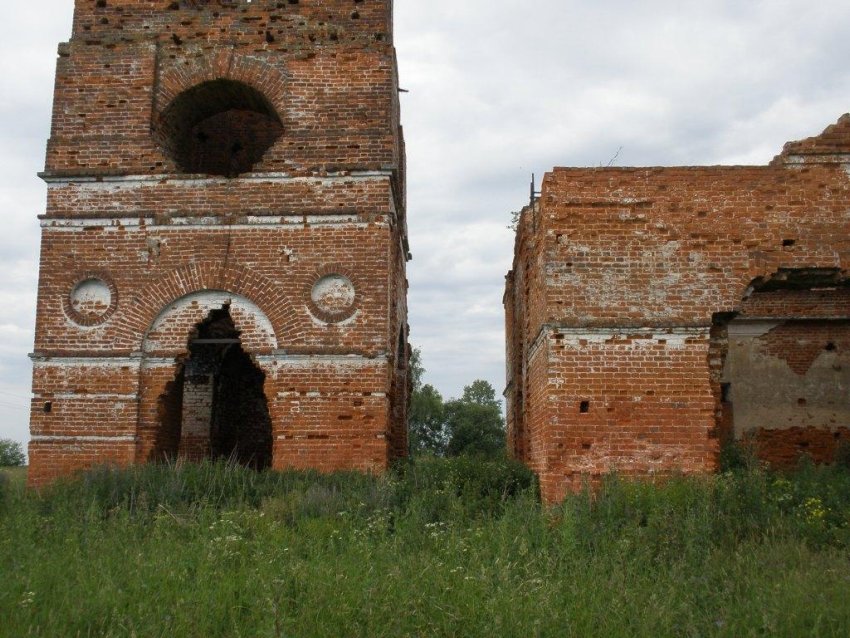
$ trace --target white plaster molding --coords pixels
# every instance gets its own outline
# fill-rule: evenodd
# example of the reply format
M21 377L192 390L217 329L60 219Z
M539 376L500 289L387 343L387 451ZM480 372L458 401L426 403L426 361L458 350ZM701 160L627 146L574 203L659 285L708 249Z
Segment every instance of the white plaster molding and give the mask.
M70 443L79 442L136 442L136 435L97 436L87 436L83 435L79 436L43 435L34 435L29 439L33 442L66 442Z
M226 305L230 307L230 311L235 327L241 331L241 342L256 347L260 345L269 348L278 348L277 338L271 322L259 306L245 297L231 292L215 290L204 290L191 293L169 303L159 314L146 332L142 342L144 352L184 350L188 339L188 330L185 335L175 336L167 328L175 323L175 315L191 314L195 322L203 321L213 310L219 310Z
M387 227L386 223L375 222L371 223L358 221L358 216L354 214L336 215L296 215L245 216L239 224L223 224L219 221L227 214L219 216L191 217L171 217L168 224L158 224L153 217L91 218L46 218L39 221L42 229L55 232L72 231L96 226L106 231L117 230L124 232L143 231L147 232L153 230L160 231L179 228L181 232L188 230L220 230L225 231L251 229L258 227L274 226L282 229L310 227L336 227L341 226L351 229L363 229L376 226Z
M89 366L104 366L117 367L138 366L142 360L142 354L129 357L112 357L105 353L103 357L93 356L82 357L76 356L45 356L34 354L29 354L30 358L33 362L34 367L66 367Z
M367 357L359 355L319 354L301 355L287 354L281 352L271 354L257 355L253 357L256 362L260 364L296 367L307 367L319 364L326 365L338 365L360 367L378 364L385 364L389 362L389 357L386 353L376 357Z
M582 341L599 344L612 339L623 339L627 338L639 341L654 341L665 340L670 347L682 347L687 339L695 337L709 338L711 326L634 327L562 327L551 324L544 324L529 349L529 360L534 358L544 342L548 340L554 341L554 335L562 335L566 338L559 341L573 344Z
M188 176L179 174L166 174L162 175L148 174L89 176L54 176L43 174L42 179L48 184L48 188L72 185L86 188L108 190L122 187L133 188L150 183L158 184L167 183L195 186L213 183L232 184L244 181L276 183L313 183L323 185L330 185L348 182L377 181L387 180L393 176L393 170L376 170L374 171L356 171L318 176L294 176L283 172L249 173L243 174L236 178Z
M140 396L136 393L93 393L81 392L77 393L71 392L66 392L62 393L55 393L47 395L37 393L32 396L37 400L45 399L49 400L56 399L98 399L133 400L138 400Z
M780 325L782 321L769 321L759 320L751 321L736 319L728 323L728 336L730 339L735 338L756 338L761 337Z

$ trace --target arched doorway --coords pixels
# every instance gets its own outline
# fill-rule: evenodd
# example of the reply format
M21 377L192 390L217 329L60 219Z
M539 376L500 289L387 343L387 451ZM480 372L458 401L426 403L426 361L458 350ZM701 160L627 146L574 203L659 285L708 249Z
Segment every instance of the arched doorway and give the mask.
M173 381L169 383L159 402L159 433L154 457L177 457L194 461L206 459L226 459L257 469L270 467L272 459L272 428L264 389L265 375L254 363L242 347L240 333L231 317L229 304L211 311L206 318L195 326L189 337L188 354L180 361Z

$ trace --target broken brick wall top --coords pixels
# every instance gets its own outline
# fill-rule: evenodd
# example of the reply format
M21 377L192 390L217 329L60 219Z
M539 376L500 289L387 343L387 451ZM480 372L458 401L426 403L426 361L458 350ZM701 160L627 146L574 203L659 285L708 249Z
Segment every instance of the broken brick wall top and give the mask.
M547 322L576 327L711 325L712 314L737 311L752 281L772 277L786 269L809 270L823 281L839 280L850 259L850 177L844 163L850 153L850 117L845 116L822 137L786 146L785 153L768 167L558 168L546 175L537 207L526 209L518 234L515 268L544 294L527 297L526 326L534 332Z
M267 31L276 39L304 40L314 42L318 39L347 42L388 41L392 36L392 0L76 0L73 35L88 38L125 38L154 33L173 33L187 40L206 40L217 38L228 41L263 42Z
M301 175L370 170L403 170L403 143L400 133L397 74L391 27L391 0L324 0L228 2L77 0L72 41L60 46L52 130L45 169L49 175L193 173L169 145L169 109L180 95L205 83L224 80L232 83L225 98L234 109L261 111L275 127L269 148L257 151L262 157L252 171ZM232 87L248 87L239 94Z
M850 114L845 114L834 124L826 128L822 134L802 140L789 142L784 146L782 154L776 157L773 164L780 165L784 163L810 163L817 161L828 163L842 162L846 164L850 159Z
M549 502L612 470L627 474L713 471L717 464L720 438L745 435L767 443L758 453L771 463L794 463L800 451L830 462L842 437L848 436L847 355L850 282L846 271L850 255L850 116L845 116L818 137L792 143L769 166L618 168L556 168L545 176L540 198L522 212L518 226L513 268L506 281L507 419L510 450L540 474L542 495Z

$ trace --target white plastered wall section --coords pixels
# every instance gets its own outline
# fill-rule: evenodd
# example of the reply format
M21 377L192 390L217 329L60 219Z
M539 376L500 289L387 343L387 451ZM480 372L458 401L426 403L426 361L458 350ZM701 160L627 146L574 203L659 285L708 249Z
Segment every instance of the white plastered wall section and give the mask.
M225 291L206 290L191 293L172 302L162 311L152 323L143 340L142 351L147 354L170 353L178 354L186 351L191 331L193 327L206 319L212 311L228 307L236 329L240 331L240 340L247 352L264 352L276 350L278 346L278 341L271 323L267 316L255 303L244 297Z
M733 406L734 428L736 439L760 429L776 430L795 427L833 428L850 426L850 353L824 350L816 357L804 375L796 373L785 360L764 351L762 339L782 325L783 321L753 321L737 320L730 322L728 329L729 348L721 381L730 385L726 396Z

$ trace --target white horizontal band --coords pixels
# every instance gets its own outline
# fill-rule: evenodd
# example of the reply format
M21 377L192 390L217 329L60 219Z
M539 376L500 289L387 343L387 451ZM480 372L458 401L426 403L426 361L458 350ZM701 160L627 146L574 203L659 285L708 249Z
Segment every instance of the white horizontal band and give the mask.
M34 399L39 400L70 399L104 399L127 400L139 400L139 395L135 393L130 394L108 393L90 393L82 392L78 393L66 392L52 394L48 396L41 394L34 394Z
M105 188L125 186L130 188L148 183L170 183L192 185L206 185L212 183L232 184L244 181L277 183L284 182L329 185L353 181L369 181L384 180L393 176L393 170L378 170L376 171L357 171L319 176L295 176L280 172L258 173L245 173L236 178L190 176L178 174L163 174L108 175L98 176L84 175L74 176L41 174L42 178L50 187L72 185L96 188Z
M286 215L245 216L239 224L229 224L221 223L221 218L228 215L196 217L172 217L167 224L158 223L154 217L91 218L45 218L40 220L40 226L44 229L54 231L64 231L95 227L107 230L165 230L178 228L182 231L196 229L229 231L272 226L284 229L310 227L342 226L353 229L374 227L376 223L360 222L355 214L303 215L293 214Z
M70 436L48 435L35 435L29 439L33 442L66 442L70 443L79 442L136 442L136 437L132 435L100 436Z
M175 357L156 357L139 354L128 357L111 357L106 354L102 357L46 356L31 354L31 358L35 367L100 366L111 366L115 367L143 365L156 367L175 364ZM390 358L387 354L383 353L374 357L368 357L357 354L324 354L320 353L305 355L278 352L273 354L253 355L255 361L267 364L281 364L306 365L319 363L326 364L341 364L366 365L376 363L385 363Z

